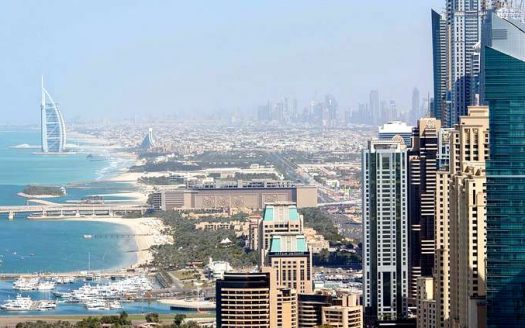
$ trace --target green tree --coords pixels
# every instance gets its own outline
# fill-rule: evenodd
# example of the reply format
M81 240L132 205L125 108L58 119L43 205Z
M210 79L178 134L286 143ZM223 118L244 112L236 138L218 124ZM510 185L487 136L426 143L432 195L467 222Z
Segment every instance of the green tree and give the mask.
M148 313L147 315L146 313L145 320L148 322L152 322L156 323L160 322L159 318L159 314L157 313Z
M174 324L175 328L182 328L182 326L181 326L183 322L186 317L186 315L182 314L176 314L174 318Z
M181 328L199 328L201 327L197 322L193 321L189 321L181 325Z

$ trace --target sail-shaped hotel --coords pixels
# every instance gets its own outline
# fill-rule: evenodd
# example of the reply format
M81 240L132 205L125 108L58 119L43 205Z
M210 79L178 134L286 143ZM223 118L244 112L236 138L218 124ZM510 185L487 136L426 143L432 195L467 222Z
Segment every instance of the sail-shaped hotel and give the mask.
M41 149L43 153L59 153L65 151L66 141L66 133L64 119L57 105L44 87L43 80L42 77L41 90L41 137L42 145Z

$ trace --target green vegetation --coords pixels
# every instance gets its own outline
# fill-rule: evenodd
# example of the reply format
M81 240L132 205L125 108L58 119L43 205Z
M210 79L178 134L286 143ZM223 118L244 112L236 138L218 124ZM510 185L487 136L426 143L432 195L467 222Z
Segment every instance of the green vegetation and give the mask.
M313 266L344 266L361 265L361 258L357 255L353 253L343 252L330 252L327 250L322 250L321 253L313 255Z
M196 155L188 159L181 157L172 159L166 162L155 163L150 161L143 165L133 166L129 171L136 172L149 172L172 171L193 171L211 168L219 168L234 167L247 168L253 164L266 164L271 163L266 152L255 151L251 152L241 151L213 152L205 152L205 153Z
M115 328L126 327L133 327L131 320L142 321L160 323L160 327L169 328L199 328L200 326L197 322L190 320L184 320L188 317L183 314L176 314L174 317L170 315L160 315L157 313L149 313L144 316L142 315L136 315L130 316L125 312L123 312L119 315L94 317L90 316L86 318L78 317L71 317L64 316L62 320L57 321L53 320L47 321L41 320L22 322L17 323L16 328L98 328L104 325L108 324Z
M64 190L62 187L50 186L41 186L29 185L24 188L22 192L27 195L36 196L43 195L60 196L64 196L65 194Z
M314 229L333 245L334 244L338 244L343 242L344 237L340 235L337 228L334 224L329 214L324 212L318 208L307 208L299 210L304 218L304 226L310 228Z
M129 318L127 313L123 311L120 315L116 316L88 317L81 320L75 323L72 323L68 321L46 322L45 321L27 322L22 322L17 324L15 328L50 328L54 327L67 328L96 328L101 327L102 324L110 324L114 327L131 327L132 323Z
M154 214L163 220L165 224L171 227L174 235L174 243L153 247L154 256L153 265L160 269L181 269L185 267L187 263L198 261L207 262L209 257L218 260L228 261L233 267L251 266L256 264L257 260L256 252L248 252L244 250L245 240L242 238L237 238L232 230L204 231L195 229L194 225L199 222L210 220L206 219L188 219L182 218L180 214L176 212L160 212ZM233 242L229 245L221 245L220 243L226 237Z

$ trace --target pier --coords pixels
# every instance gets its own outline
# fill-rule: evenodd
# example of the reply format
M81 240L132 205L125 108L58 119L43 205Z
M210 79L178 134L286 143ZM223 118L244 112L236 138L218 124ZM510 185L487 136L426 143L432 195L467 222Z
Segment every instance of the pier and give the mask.
M16 214L22 213L25 214L29 214L29 219L44 219L82 217L117 217L132 214L137 214L144 215L150 208L142 205L128 204L71 204L43 203L36 205L4 206L0 206L0 214L7 214L9 220L13 220Z

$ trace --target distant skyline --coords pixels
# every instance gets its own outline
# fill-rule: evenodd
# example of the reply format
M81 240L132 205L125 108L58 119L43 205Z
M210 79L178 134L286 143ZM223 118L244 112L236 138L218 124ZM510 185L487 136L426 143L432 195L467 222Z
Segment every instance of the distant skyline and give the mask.
M3 106L0 124L39 123L40 76L44 75L47 89L61 106L66 120L102 118L147 117L158 115L184 116L188 114L195 118L219 111L236 111L256 113L257 107L269 100L277 100L283 97L297 98L301 110L311 98L323 99L325 94L331 94L338 100L340 112L368 101L370 89L378 89L385 100L395 99L400 110L410 110L412 89L417 86L423 98L432 88L431 27L430 10L443 8L444 0L419 1L413 0L339 1L163 1L127 0L78 2L42 0L0 2L0 40L3 50L0 54L0 91Z

